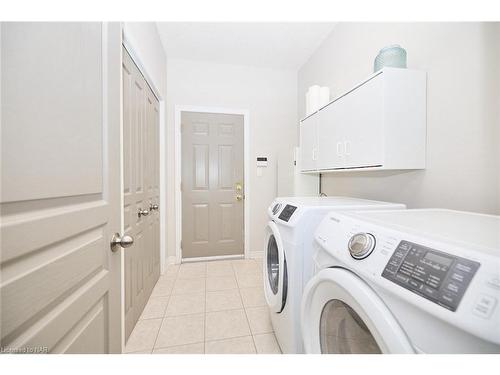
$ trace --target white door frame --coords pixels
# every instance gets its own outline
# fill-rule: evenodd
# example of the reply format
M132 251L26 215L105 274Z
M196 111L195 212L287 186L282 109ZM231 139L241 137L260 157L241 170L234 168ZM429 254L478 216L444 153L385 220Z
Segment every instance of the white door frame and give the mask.
M181 241L182 237L182 194L181 190L182 172L182 156L181 117L182 112L192 112L222 114L237 115L242 115L244 118L243 124L244 128L244 223L244 257L248 259L249 253L250 203L249 175L250 169L249 147L250 135L250 122L249 111L245 109L241 109L188 105L175 105L175 138L174 142L175 154L175 204L176 246L176 263L182 263L182 257ZM236 256L218 256L199 258L194 258L185 261L194 261L204 259L209 259L213 260L240 257L239 255Z

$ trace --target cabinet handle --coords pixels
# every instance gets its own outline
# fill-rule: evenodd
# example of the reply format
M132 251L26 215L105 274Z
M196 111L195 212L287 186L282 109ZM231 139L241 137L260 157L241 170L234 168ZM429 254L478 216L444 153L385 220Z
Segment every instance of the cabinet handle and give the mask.
M315 161L317 160L317 149L315 148L313 148L312 153L312 160Z
M345 141L344 144L345 155L349 156L351 154L350 150L351 152L351 142L349 141Z
M337 142L336 146L337 156L341 157L342 155L342 153L341 148L342 144L341 142Z

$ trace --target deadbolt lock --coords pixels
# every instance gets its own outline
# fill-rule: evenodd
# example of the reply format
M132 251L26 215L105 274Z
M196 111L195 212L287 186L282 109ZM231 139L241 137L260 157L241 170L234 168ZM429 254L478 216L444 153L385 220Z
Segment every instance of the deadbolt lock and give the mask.
M236 191L238 191L238 192L242 191L242 184L239 182L237 182L235 186Z

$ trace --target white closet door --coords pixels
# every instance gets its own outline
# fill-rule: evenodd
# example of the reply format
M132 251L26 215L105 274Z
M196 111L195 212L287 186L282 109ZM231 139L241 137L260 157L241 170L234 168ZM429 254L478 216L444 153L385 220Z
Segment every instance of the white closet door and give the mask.
M122 78L123 82L123 134L124 146L123 150L124 162L124 233L135 237L135 245L125 252L125 338L128 338L142 312L155 284L159 277L160 269L159 242L159 215L156 207L159 203L159 109L158 102L138 68L133 61L127 51L123 48Z
M1 149L1 257L0 262L1 348L22 352L87 353L120 352L122 344L120 294L121 287L120 252L110 252L110 239L120 228L120 138L120 69L121 28L119 24L81 23L1 23L1 120L2 126Z

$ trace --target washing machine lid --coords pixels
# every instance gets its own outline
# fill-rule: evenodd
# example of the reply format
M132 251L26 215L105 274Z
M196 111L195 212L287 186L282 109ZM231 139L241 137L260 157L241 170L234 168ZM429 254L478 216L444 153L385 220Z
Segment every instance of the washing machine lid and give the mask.
M281 225L289 227L303 226L303 219L309 220L309 214L319 214L324 215L330 211L374 210L402 210L407 207L403 204L386 202L339 196L331 197L280 197L276 198L268 209L268 217ZM279 206L274 212L272 210Z
M263 269L264 275L264 280L263 280L265 296L266 300L271 311L278 313L282 311L286 303L288 278L287 273L285 253L280 233L278 227L274 222L270 221L266 228L266 232L264 250L264 265Z
M424 209L390 210L384 210L372 211L342 212L342 215L364 222L373 224L400 232L413 234L439 241L446 242L473 249L478 252L498 257L500 256L500 216L444 209Z
M308 196L306 197L280 197L276 198L275 202L295 205L301 207L309 207L311 208L328 206L341 209L344 208L355 208L359 206L365 206L370 207L375 206L382 210L386 207L398 206L399 207L404 205L396 203L363 199L343 196L334 196L322 197Z
M414 353L414 350L406 334L388 308L371 287L359 277L350 271L343 268L330 268L319 271L308 283L303 295L301 311L301 321L304 344L306 353L354 353L359 354L382 353Z

